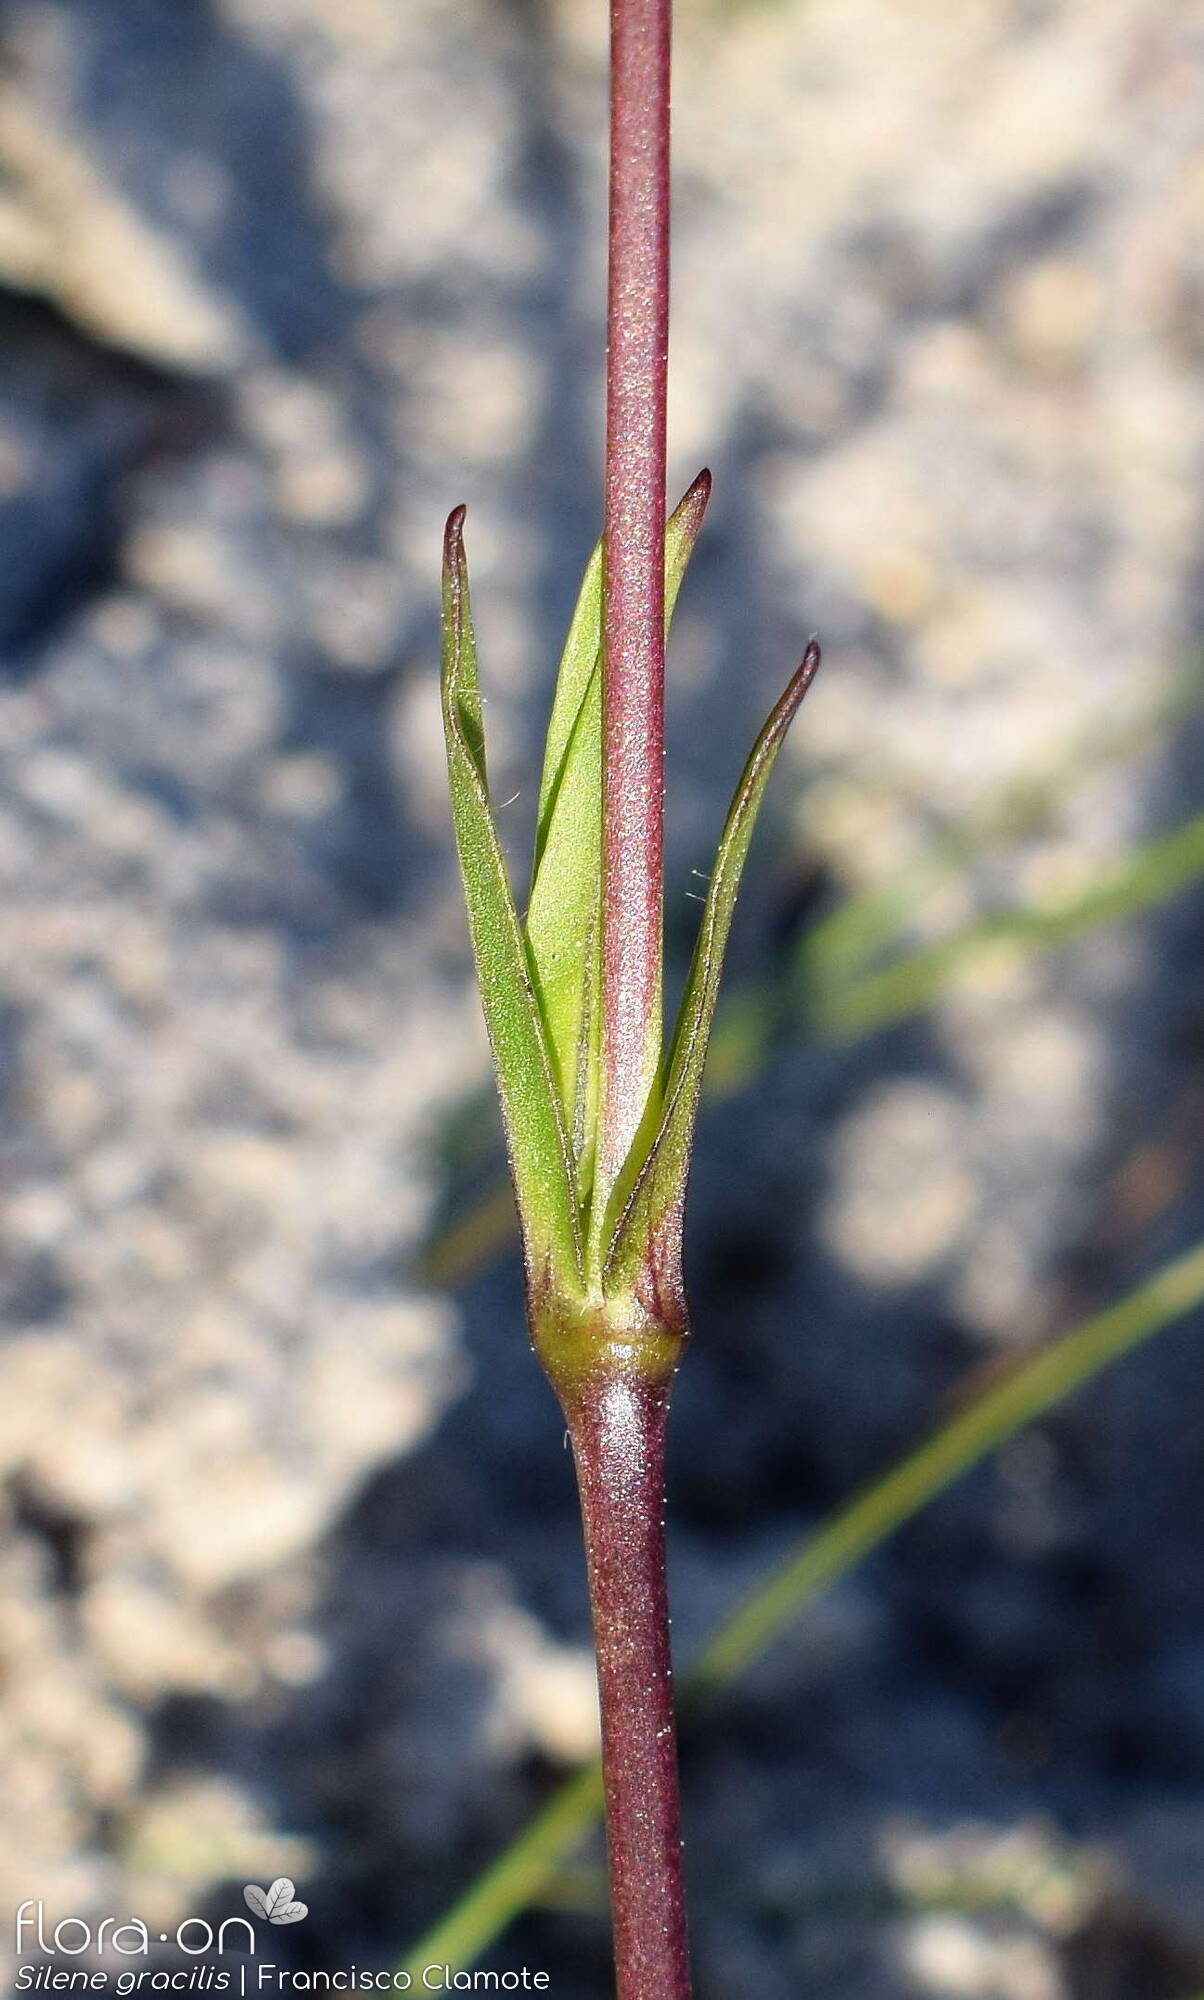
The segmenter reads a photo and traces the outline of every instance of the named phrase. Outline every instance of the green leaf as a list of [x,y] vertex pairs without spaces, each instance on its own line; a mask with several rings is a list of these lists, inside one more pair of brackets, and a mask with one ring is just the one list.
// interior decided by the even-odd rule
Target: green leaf
[[[602,618],[602,544],[597,545],[587,567],[561,664],[547,739],[539,802],[535,872],[526,925],[533,983],[541,1007],[565,1121],[570,1132],[582,1197],[589,1193],[598,1090],[603,749]],[[666,631],[709,497],[710,475],[701,473],[666,524],[665,577]]]
[[590,1144],[597,1098],[596,1048],[600,971],[600,884],[602,821],[602,677],[595,643],[595,659],[556,778],[543,849],[532,890],[526,923],[532,977],[546,1028],[561,1105],[578,1164],[582,1195],[588,1193]]
[[585,696],[598,668],[602,613],[602,544],[599,540],[590,556],[573,614],[557,678],[546,737],[538,807],[533,874],[536,880],[546,846],[551,816],[558,797],[572,737],[578,725]]
[[571,1154],[552,1071],[542,1017],[531,985],[526,949],[490,807],[485,764],[483,724],[463,536],[464,509],[459,508],[448,519],[444,546],[442,696],[453,818],[479,986],[500,1089],[505,1133],[530,1279],[572,1290],[579,1286],[581,1267],[577,1196]]
[[761,799],[786,731],[818,669],[821,654],[816,640],[810,641],[802,663],[762,729],[737,787],[718,847],[692,963],[667,1060],[667,1074],[659,1126],[648,1145],[637,1144],[616,1188],[611,1211],[617,1217],[606,1266],[607,1284],[638,1284],[651,1270],[662,1285],[679,1285],[680,1234],[695,1118],[725,950],[738,888]]

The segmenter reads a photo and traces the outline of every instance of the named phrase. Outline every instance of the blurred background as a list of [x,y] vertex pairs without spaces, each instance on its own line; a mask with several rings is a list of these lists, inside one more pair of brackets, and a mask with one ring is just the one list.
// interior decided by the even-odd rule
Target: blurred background
[[[291,1875],[311,1916],[271,1940],[278,1963],[385,1966],[448,1906],[594,1742],[577,1514],[560,1421],[528,1350],[445,803],[436,685],[438,550],[446,510],[465,500],[497,797],[524,853],[555,657],[599,517],[606,49],[602,0],[15,0],[0,14],[0,1308],[2,1912],[41,1897],[50,1918],[138,1912],[153,1928],[241,1908],[241,1884]],[[827,663],[778,768],[737,923],[690,1214],[696,1341],[680,1384],[670,1492],[676,1640],[686,1660],[743,1589],[998,1366],[1109,1303],[1204,1232],[1202,475],[1204,470],[1204,5],[1168,0],[680,0],[677,25],[672,459],[676,489],[709,462],[717,492],[671,648],[668,935],[679,977],[725,801],[757,724],[815,628]],[[1204,1351],[1190,1315],[1007,1447],[791,1626],[688,1730],[682,1754],[700,2000],[1190,2000],[1204,1985]],[[486,1957],[588,2000],[610,1991],[599,1848],[588,1846]]]

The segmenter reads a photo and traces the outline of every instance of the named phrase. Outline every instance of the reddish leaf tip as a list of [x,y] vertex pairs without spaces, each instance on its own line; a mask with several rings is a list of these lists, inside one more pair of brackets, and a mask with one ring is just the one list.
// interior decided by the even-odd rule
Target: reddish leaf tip
[[454,508],[448,517],[445,529],[444,543],[445,549],[449,554],[458,549],[462,542],[464,525],[466,517],[466,506],[462,504]]
[[709,469],[703,468],[695,478],[685,493],[677,511],[691,522],[692,536],[697,534],[711,495],[713,481]]
[[783,693],[773,719],[779,729],[784,730],[792,720],[815,677],[821,661],[821,648],[816,637],[812,636],[805,650],[802,660]]

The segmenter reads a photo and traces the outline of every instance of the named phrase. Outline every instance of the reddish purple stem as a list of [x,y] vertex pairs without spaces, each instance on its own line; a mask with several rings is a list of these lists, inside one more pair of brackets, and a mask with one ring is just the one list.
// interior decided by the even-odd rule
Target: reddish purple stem
[[602,967],[603,1083],[598,1175],[602,1189],[610,1187],[634,1138],[659,1058],[663,900],[663,596],[668,318],[670,0],[611,0],[611,121],[605,516],[605,708]]
[[[604,739],[600,1115],[593,1201],[599,1214],[641,1124],[660,1058],[663,902],[664,570],[668,308],[670,0],[611,0],[611,138],[604,560]],[[689,2000],[664,1545],[664,1437],[670,1382],[665,1370],[609,1344],[596,1369],[560,1388],[572,1440],[582,1503],[601,1706],[604,1783],[618,2000]]]
[[664,1439],[670,1384],[630,1376],[595,1378],[564,1401],[581,1495],[602,1719],[602,1748],[617,2000],[689,2000],[690,1981],[686,1934],[664,1546]]

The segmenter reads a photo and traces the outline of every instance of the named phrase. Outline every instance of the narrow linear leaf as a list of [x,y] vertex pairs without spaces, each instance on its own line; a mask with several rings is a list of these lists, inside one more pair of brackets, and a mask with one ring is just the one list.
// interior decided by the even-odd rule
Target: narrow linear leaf
[[594,547],[583,578],[560,663],[546,737],[538,805],[533,877],[537,876],[546,844],[550,818],[559,790],[571,738],[577,725],[586,693],[597,666],[600,645],[603,581],[601,540]]
[[459,508],[448,519],[444,546],[442,699],[453,818],[479,986],[499,1084],[506,1140],[529,1272],[546,1270],[567,1287],[577,1282],[581,1265],[573,1169],[539,1009],[530,980],[527,954],[488,797],[480,693],[463,540],[464,509]]
[[526,927],[533,981],[542,1012],[564,1115],[579,1165],[592,1123],[591,1024],[598,1000],[602,804],[602,678],[597,658],[568,742],[551,809],[545,845],[531,895]]
[[827,992],[818,981],[812,1006],[818,1027],[837,1040],[874,1031],[924,1007],[961,968],[991,946],[1010,945],[1026,952],[1065,944],[1100,926],[1117,923],[1164,901],[1197,880],[1204,871],[1204,815],[1196,815],[1171,831],[1141,846],[1082,895],[1050,905],[1032,904],[986,914],[948,937],[904,953],[878,969],[870,969],[830,983]]
[[617,1218],[607,1259],[607,1278],[630,1281],[649,1260],[661,1271],[676,1263],[694,1125],[725,950],[739,884],[761,800],[784,736],[818,669],[821,649],[813,638],[800,665],[758,737],[735,792],[718,847],[694,955],[669,1052],[663,1106],[658,1129],[646,1148],[638,1139],[631,1161],[618,1182],[612,1211]]
[[[601,544],[590,559],[563,656],[548,734],[540,798],[535,874],[526,925],[533,981],[542,1012],[565,1120],[572,1137],[581,1195],[588,1193],[597,1084],[595,1053],[600,986],[600,913],[602,822],[603,725]],[[666,630],[705,511],[712,481],[705,470],[694,482],[666,525],[665,574]]]
[[[560,664],[546,736],[539,797],[533,874],[537,873],[546,842],[549,820],[565,767],[566,754],[589,685],[598,665],[601,646],[603,605],[603,545],[599,539],[590,556],[574,610]],[[711,475],[705,468],[695,479],[666,524],[665,618],[667,630],[684,572],[701,526],[712,487]]]

